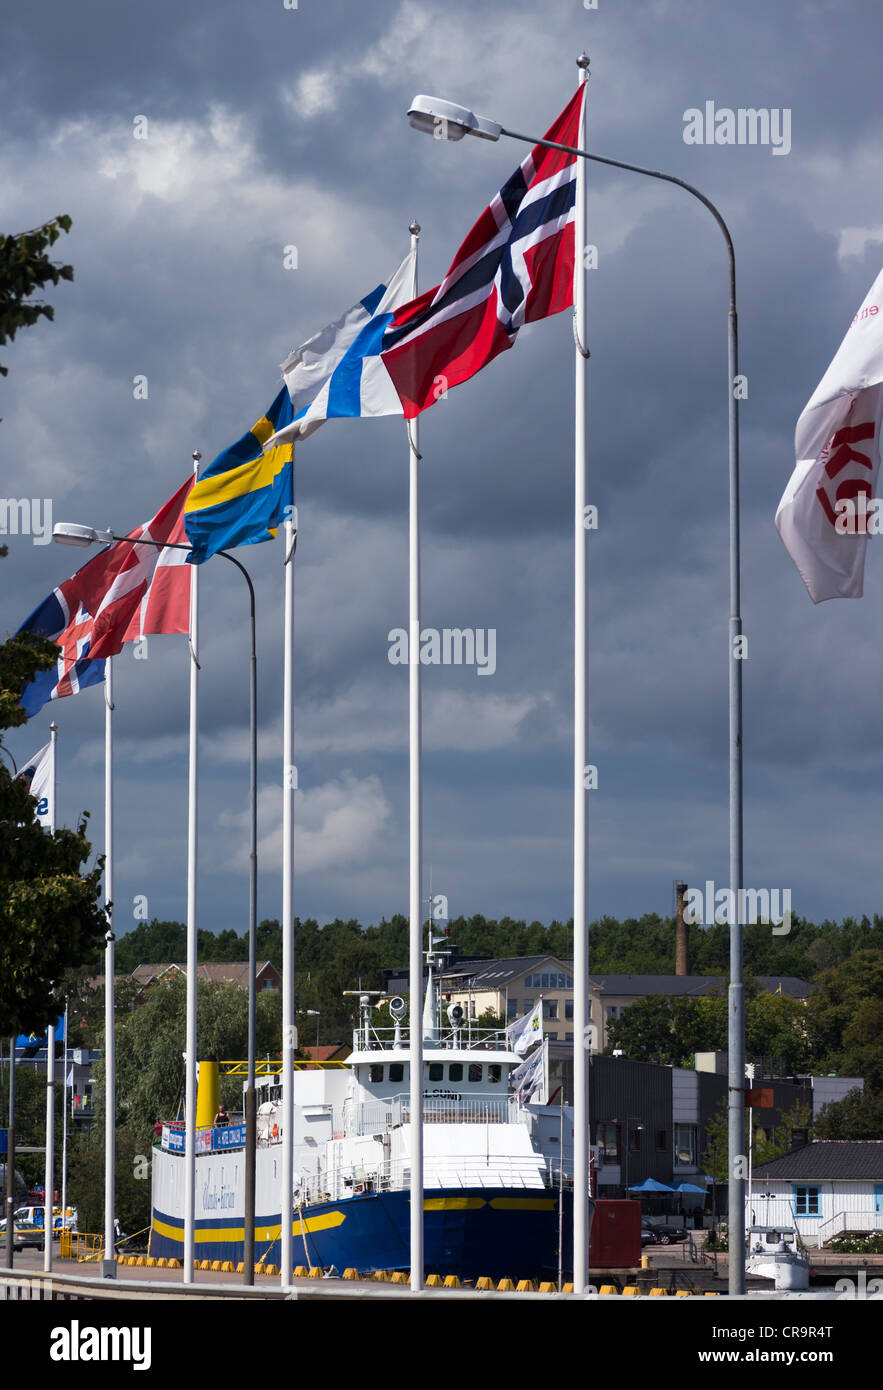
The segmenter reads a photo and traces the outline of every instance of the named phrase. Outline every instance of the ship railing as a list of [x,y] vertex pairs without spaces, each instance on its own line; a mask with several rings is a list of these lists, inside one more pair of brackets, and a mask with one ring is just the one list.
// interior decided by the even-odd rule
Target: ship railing
[[[456,1029],[451,1027],[437,1028],[435,1038],[424,1040],[424,1047],[465,1050],[478,1049],[486,1051],[507,1051],[508,1047],[506,1030],[471,1027],[467,1024]],[[407,1028],[397,1029],[369,1026],[367,1033],[362,1029],[355,1030],[353,1036],[354,1050],[388,1050],[395,1046],[404,1048],[408,1046],[409,1032]]]
[[[505,1096],[469,1097],[454,1095],[448,1097],[425,1092],[423,1106],[423,1124],[499,1124],[524,1122],[524,1115],[514,1098]],[[345,1134],[360,1135],[381,1131],[410,1123],[411,1111],[409,1094],[402,1094],[375,1102],[347,1102],[334,1108],[334,1133],[341,1136]]]
[[[489,1154],[483,1151],[475,1154],[434,1155],[424,1171],[424,1189],[430,1198],[433,1189],[450,1188],[462,1189],[500,1186],[527,1191],[548,1187],[544,1166],[521,1155]],[[295,1207],[369,1196],[377,1193],[406,1190],[410,1184],[410,1165],[408,1159],[378,1160],[375,1169],[360,1165],[342,1166],[304,1177],[295,1192]]]

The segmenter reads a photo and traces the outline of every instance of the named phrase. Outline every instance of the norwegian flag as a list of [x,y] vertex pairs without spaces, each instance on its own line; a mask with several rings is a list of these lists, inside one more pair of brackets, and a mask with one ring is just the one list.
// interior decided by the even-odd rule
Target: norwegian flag
[[[560,312],[573,304],[576,156],[536,146],[484,211],[462,245],[442,283],[397,310],[384,334],[382,358],[409,420],[428,408],[444,391],[470,378],[500,353],[513,346],[520,326]],[[561,144],[578,145],[584,89],[582,84],[544,138]]]
[[125,642],[136,641],[149,634],[185,633],[189,631],[191,568],[185,563],[189,545],[184,528],[184,503],[193,485],[192,476],[149,522],[129,533],[129,539],[181,544],[184,549],[161,549],[151,545],[116,543],[103,550],[61,585],[26,619],[19,629],[55,641],[62,650],[55,668],[38,673],[22,694],[21,705],[30,719],[47,701],[67,696],[104,680],[104,659],[120,652]]

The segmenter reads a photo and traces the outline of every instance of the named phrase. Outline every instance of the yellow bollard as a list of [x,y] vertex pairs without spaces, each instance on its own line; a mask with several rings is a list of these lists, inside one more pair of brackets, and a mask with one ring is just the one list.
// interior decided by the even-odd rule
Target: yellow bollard
[[646,1270],[650,1268],[651,1264],[650,1257],[645,1254],[641,1254],[641,1269]]
[[459,1277],[455,1275],[446,1275],[444,1281],[444,1287],[449,1288],[457,1288],[461,1287]]
[[541,1282],[539,1286],[539,1292],[550,1293],[557,1293],[557,1284],[550,1282]]
[[425,1285],[427,1287],[442,1287],[442,1282],[441,1277],[437,1274],[431,1274],[426,1278]]
[[563,1284],[562,1293],[574,1293],[574,1287],[572,1282],[566,1282]]
[[312,1279],[320,1279],[324,1277],[324,1270],[320,1267],[314,1267],[310,1266],[308,1273],[308,1277]]
[[358,1280],[358,1273],[356,1269],[351,1267],[349,1267],[344,1270],[342,1277],[345,1280]]
[[293,1277],[298,1278],[303,1278],[308,1277],[308,1268],[302,1265],[297,1265],[293,1271]]
[[658,1297],[667,1296],[667,1289],[660,1287],[655,1287],[649,1290],[649,1295]]
[[599,1291],[600,1295],[610,1296],[611,1295],[618,1295],[619,1291],[616,1285],[610,1284],[606,1284],[601,1286]]
[[497,1291],[513,1291],[515,1288],[513,1281],[509,1278],[502,1278],[497,1285]]
[[494,1286],[493,1282],[488,1276],[483,1276],[477,1280],[474,1286],[476,1290],[493,1290]]
[[625,1286],[622,1291],[623,1296],[639,1296],[639,1290],[637,1286]]
[[535,1291],[535,1284],[530,1280],[523,1279],[519,1281],[516,1287],[516,1291],[523,1292],[531,1292]]
[[690,1297],[691,1295],[689,1290],[677,1290],[675,1296],[678,1297]]
[[410,1284],[409,1275],[405,1272],[400,1270],[392,1272],[391,1282],[397,1284]]

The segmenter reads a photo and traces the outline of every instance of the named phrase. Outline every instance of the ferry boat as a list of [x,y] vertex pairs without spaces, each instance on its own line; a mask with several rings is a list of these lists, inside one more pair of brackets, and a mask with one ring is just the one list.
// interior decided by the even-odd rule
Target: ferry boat
[[[533,1277],[559,1268],[559,1237],[564,1239],[563,1268],[572,1268],[572,1188],[562,1176],[561,1135],[572,1136],[572,1110],[523,1103],[509,1089],[509,1076],[525,1060],[510,1049],[505,1031],[477,1030],[456,1005],[441,1022],[430,943],[428,984],[422,1025],[424,1040],[423,1140],[425,1272],[461,1277]],[[294,1084],[295,1172],[291,1211],[296,1265],[363,1272],[410,1269],[410,1171],[413,1137],[410,1107],[410,1065],[402,999],[391,1000],[392,1028],[374,1026],[378,993],[362,990],[352,1052],[344,1067],[296,1071]],[[195,1244],[197,1258],[238,1262],[244,1257],[244,1125],[203,1129],[198,1122],[217,1104],[217,1072],[201,1062],[197,1127]],[[278,1076],[262,1079],[256,1158],[255,1260],[281,1264],[280,1198],[282,1099]],[[151,1255],[182,1258],[184,1193],[183,1133],[165,1125],[153,1163]],[[616,1263],[638,1263],[640,1210],[635,1202],[605,1204],[636,1211],[633,1259]],[[608,1211],[602,1224],[608,1241],[619,1220],[635,1214]]]

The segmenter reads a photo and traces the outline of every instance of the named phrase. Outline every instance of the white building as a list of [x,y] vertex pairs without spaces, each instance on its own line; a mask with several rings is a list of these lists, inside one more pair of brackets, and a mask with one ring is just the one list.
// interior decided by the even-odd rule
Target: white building
[[764,1225],[795,1224],[806,1246],[819,1247],[846,1233],[866,1234],[883,1231],[883,1141],[817,1141],[755,1167],[749,1204],[750,1223]]

